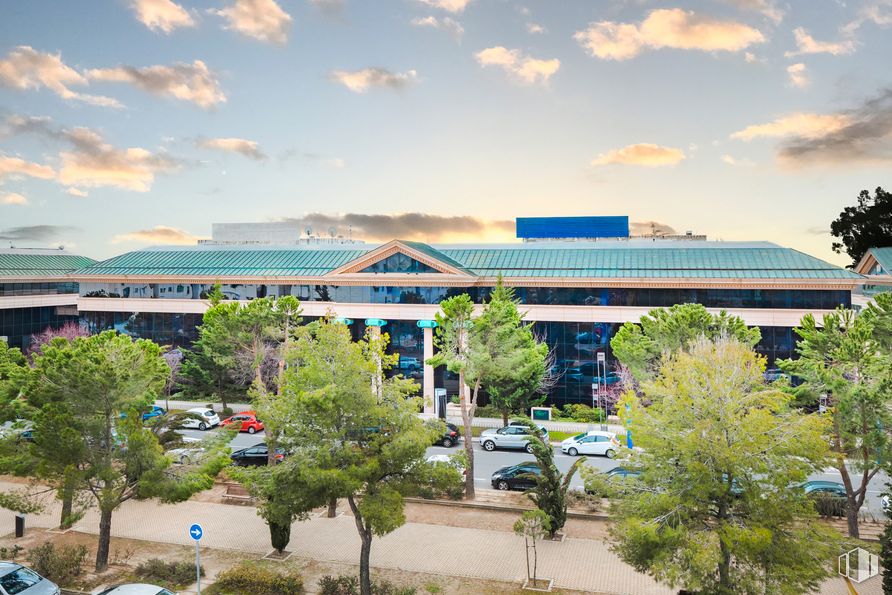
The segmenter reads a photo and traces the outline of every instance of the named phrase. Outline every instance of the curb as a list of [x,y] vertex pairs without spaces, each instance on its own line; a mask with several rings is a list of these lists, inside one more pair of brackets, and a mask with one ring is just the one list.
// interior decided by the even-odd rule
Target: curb
[[[456,500],[428,499],[413,497],[406,497],[404,500],[409,503],[430,504],[442,506],[503,512],[515,512],[521,514],[526,511],[534,509],[534,507],[527,508],[509,505],[491,503]],[[567,517],[586,520],[601,521],[609,521],[610,517],[604,513],[587,513],[568,510]]]

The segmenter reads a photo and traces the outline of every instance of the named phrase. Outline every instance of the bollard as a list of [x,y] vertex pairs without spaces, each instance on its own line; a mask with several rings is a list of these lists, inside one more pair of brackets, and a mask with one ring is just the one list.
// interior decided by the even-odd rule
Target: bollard
[[25,516],[22,514],[16,514],[15,521],[15,537],[20,538],[24,536],[25,526]]

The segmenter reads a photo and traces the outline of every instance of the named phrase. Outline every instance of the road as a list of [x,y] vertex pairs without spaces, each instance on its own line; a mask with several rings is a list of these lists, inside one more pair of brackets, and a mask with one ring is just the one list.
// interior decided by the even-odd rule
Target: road
[[[475,485],[479,488],[491,488],[491,476],[498,468],[534,460],[533,456],[521,451],[501,450],[487,453],[475,442]],[[868,494],[863,509],[871,513],[878,518],[882,518],[881,498],[886,483],[890,481],[889,477],[880,472],[873,478],[868,487]],[[263,442],[264,432],[253,434],[239,433],[230,443],[232,450],[248,447]],[[590,456],[586,458],[585,464],[603,471],[613,468],[619,462],[603,457]],[[561,453],[559,447],[555,447],[555,463],[562,472],[567,471],[576,459]],[[838,470],[830,468],[821,473],[812,475],[809,479],[830,481],[841,483],[841,478]],[[454,448],[432,447],[427,450],[428,456],[435,454],[452,454],[460,451],[464,447],[460,444]],[[206,437],[208,433],[197,430],[182,430],[183,435],[200,439]],[[571,482],[571,486],[580,488],[584,485],[578,473]]]

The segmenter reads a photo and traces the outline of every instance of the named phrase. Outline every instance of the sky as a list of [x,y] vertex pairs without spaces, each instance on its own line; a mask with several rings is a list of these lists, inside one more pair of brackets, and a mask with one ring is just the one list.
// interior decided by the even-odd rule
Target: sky
[[109,0],[0,0],[0,246],[59,246],[98,259],[156,244],[188,244],[210,236],[212,223],[297,219],[326,236],[330,228],[375,242],[398,238],[435,242],[512,240],[515,216],[629,215],[635,230],[692,231],[716,240],[770,240],[843,265],[849,258],[831,252],[830,222],[864,190],[892,184],[892,0]]

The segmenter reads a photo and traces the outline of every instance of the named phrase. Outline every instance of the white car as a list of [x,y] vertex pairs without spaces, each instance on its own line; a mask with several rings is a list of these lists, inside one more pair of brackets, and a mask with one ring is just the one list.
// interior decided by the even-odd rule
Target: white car
[[124,584],[100,592],[98,595],[176,595],[176,594],[164,588],[148,584]]
[[[533,453],[532,446],[530,443],[531,431],[528,426],[519,424],[515,425],[509,425],[499,429],[489,429],[484,431],[480,437],[480,442],[483,449],[490,452],[498,448],[522,449],[529,453]],[[538,426],[543,434],[543,438],[546,444],[548,444],[548,436],[547,432],[543,426]]]
[[576,456],[581,454],[588,455],[599,455],[613,459],[620,447],[620,443],[615,434],[602,431],[590,431],[565,439],[561,444],[561,451],[571,456]]
[[220,425],[220,418],[212,409],[204,408],[194,408],[185,412],[193,415],[184,419],[181,427],[186,428],[196,428],[203,431],[216,426]]
[[454,467],[461,473],[463,480],[466,476],[466,469],[451,456],[453,455],[441,454],[435,454],[430,456],[426,460],[427,462],[433,464],[446,464]]
[[56,584],[41,576],[32,570],[17,563],[0,561],[0,594],[7,595],[60,595],[60,589]]

